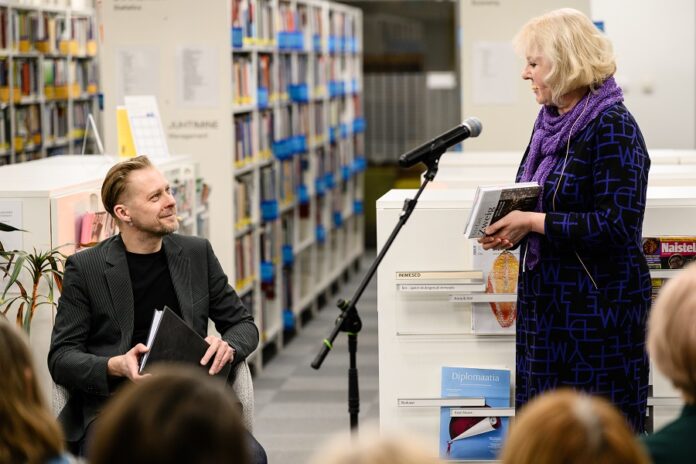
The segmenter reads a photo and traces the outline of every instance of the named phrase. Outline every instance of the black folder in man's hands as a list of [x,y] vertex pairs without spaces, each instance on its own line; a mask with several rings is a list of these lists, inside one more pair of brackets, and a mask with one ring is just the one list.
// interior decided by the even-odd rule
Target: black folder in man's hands
[[[213,361],[214,357],[209,361],[208,366],[202,366],[200,362],[210,345],[167,306],[162,310],[156,310],[153,319],[148,336],[147,343],[149,351],[141,358],[140,373],[145,371],[154,364],[159,362],[182,363],[194,364],[203,368],[208,372]],[[217,375],[227,379],[231,369],[231,364],[227,363]]]

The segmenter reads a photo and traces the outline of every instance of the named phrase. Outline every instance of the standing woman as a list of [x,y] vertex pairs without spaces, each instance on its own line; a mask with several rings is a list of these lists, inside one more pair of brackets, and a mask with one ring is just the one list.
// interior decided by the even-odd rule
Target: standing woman
[[542,105],[516,181],[536,181],[543,187],[535,212],[514,211],[486,229],[487,236],[480,240],[485,249],[507,249],[521,244],[520,254],[522,258],[518,288],[516,359],[516,407],[520,407],[539,393],[564,386],[603,396],[619,408],[636,432],[643,432],[647,398],[649,365],[645,350],[645,329],[651,290],[649,271],[640,246],[650,161],[640,128],[623,103],[623,93],[612,77],[616,69],[611,43],[584,14],[572,9],[560,9],[528,21],[515,38],[516,49],[527,59],[521,78],[529,80],[537,102]]

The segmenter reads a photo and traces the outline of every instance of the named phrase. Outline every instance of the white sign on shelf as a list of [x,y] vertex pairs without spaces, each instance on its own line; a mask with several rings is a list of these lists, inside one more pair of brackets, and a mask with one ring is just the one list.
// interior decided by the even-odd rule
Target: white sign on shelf
[[511,44],[506,42],[475,41],[472,46],[473,61],[472,72],[472,96],[474,105],[508,105],[515,104],[518,98],[517,93],[519,74],[517,67],[517,60]]
[[182,107],[216,107],[223,103],[220,101],[219,64],[217,48],[211,47],[181,46],[177,50],[177,67],[179,71],[176,73],[177,85],[177,104]]
[[169,156],[166,138],[164,133],[155,95],[146,95],[136,96],[126,95],[124,99],[133,138],[137,155],[147,155],[153,158],[160,158]]
[[125,95],[154,95],[158,94],[159,84],[160,54],[157,48],[144,46],[120,47],[116,52],[116,68],[118,71],[117,79],[116,100],[117,104],[123,103]]

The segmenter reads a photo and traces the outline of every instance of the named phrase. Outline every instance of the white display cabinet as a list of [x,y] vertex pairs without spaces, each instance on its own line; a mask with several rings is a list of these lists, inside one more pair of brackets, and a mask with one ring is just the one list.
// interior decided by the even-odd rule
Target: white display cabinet
[[[85,213],[103,211],[100,192],[103,179],[109,168],[119,159],[106,156],[82,156],[66,155],[0,167],[0,178],[4,180],[0,186],[0,211],[3,215],[3,222],[10,222],[27,232],[0,232],[0,240],[6,249],[45,250],[64,245],[60,250],[67,255],[74,253],[79,239],[82,218]],[[152,160],[168,179],[179,204],[178,212],[181,222],[180,233],[196,235],[201,216],[206,215],[206,205],[197,203],[201,198],[196,193],[197,165],[189,156],[178,156],[160,160]],[[47,367],[47,358],[55,312],[40,307],[32,321],[30,342],[39,376],[39,381],[46,394],[50,393],[51,382]],[[16,314],[7,314],[9,320],[14,320]]]
[[[515,364],[514,336],[500,335],[482,336],[472,333],[470,303],[452,301],[447,293],[412,294],[398,291],[397,272],[470,270],[472,266],[472,242],[463,236],[475,189],[426,189],[413,213],[381,263],[378,273],[380,423],[382,428],[407,428],[428,440],[436,454],[439,429],[439,407],[399,407],[399,400],[418,398],[439,398],[441,366],[460,366],[510,369],[514,384]],[[651,187],[648,191],[648,200],[644,224],[644,235],[696,235],[696,188]],[[654,370],[651,376],[653,392],[649,401],[655,429],[677,416],[682,402],[666,380]],[[414,197],[416,190],[392,190],[377,201],[377,235],[378,247],[382,246],[398,221],[405,199]]]

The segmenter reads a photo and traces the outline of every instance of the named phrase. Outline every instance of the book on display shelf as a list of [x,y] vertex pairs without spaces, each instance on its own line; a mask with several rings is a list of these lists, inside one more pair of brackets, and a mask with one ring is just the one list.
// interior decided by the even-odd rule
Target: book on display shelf
[[[473,267],[483,270],[486,293],[497,294],[515,295],[517,291],[519,264],[519,249],[498,251],[494,250],[486,250],[478,243],[473,243]],[[472,332],[479,335],[515,334],[516,308],[516,298],[510,298],[510,301],[501,301],[479,302],[472,303]]]
[[[449,460],[495,460],[500,453],[509,427],[509,417],[500,417],[492,415],[463,416],[456,413],[459,408],[441,407],[440,417],[439,449],[441,458]],[[443,366],[441,370],[441,398],[455,397],[484,398],[485,405],[482,409],[510,408],[510,369],[489,369]]]
[[480,238],[485,235],[484,230],[489,226],[514,210],[531,211],[535,207],[540,190],[540,186],[535,182],[527,182],[504,185],[478,186],[476,191],[470,214],[464,232],[467,238]]
[[681,269],[696,259],[696,236],[658,236],[654,237],[642,237],[642,244],[643,251],[650,269]]

